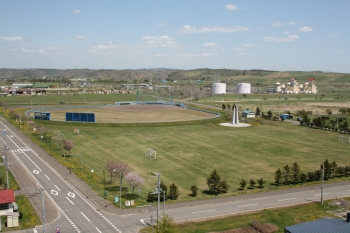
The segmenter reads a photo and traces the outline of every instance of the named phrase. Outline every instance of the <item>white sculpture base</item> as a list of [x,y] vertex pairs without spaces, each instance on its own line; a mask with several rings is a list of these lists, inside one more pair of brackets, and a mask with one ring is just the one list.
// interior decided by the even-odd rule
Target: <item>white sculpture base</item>
[[222,123],[219,125],[229,127],[247,127],[252,126],[250,124],[242,123],[237,124],[227,123]]

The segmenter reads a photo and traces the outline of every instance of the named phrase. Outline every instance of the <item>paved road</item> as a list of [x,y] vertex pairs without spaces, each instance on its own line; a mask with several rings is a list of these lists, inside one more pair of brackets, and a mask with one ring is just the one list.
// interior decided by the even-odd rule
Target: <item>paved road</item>
[[[147,207],[137,210],[120,210],[99,196],[82,181],[73,174],[69,174],[68,170],[6,121],[0,118],[0,132],[6,132],[6,135],[1,135],[2,143],[9,145],[11,149],[7,151],[10,164],[10,169],[22,189],[17,193],[27,195],[37,212],[41,213],[41,195],[37,188],[44,188],[45,198],[46,228],[46,232],[56,232],[56,226],[61,226],[61,232],[115,232],[132,233],[136,232],[146,223],[150,223],[151,207]],[[265,209],[311,202],[320,201],[320,185],[258,193],[253,194],[187,202],[166,205],[166,214],[170,215],[178,222],[212,218]],[[350,196],[350,180],[345,182],[326,184],[324,192],[324,200],[328,199]],[[42,232],[42,227],[37,227],[38,232]],[[33,232],[33,230],[28,230],[24,232]],[[155,211],[156,205],[152,203]],[[157,216],[154,211],[153,216]]]

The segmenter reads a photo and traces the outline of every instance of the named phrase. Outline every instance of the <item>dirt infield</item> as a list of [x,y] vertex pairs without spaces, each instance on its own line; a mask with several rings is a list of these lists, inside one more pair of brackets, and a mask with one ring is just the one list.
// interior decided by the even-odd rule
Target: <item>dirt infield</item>
[[175,106],[165,105],[124,105],[120,106],[103,106],[95,108],[69,108],[65,109],[49,110],[51,114],[51,121],[65,121],[65,113],[68,112],[95,113],[95,118],[97,123],[125,123],[148,122],[161,122],[184,121],[203,119],[215,117],[215,115],[213,114],[197,111]]

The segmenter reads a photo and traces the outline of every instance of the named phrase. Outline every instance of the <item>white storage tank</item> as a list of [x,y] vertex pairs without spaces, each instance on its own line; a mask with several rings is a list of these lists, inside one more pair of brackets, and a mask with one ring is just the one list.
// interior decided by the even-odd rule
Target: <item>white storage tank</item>
[[251,92],[251,84],[249,83],[238,83],[237,86],[237,93],[240,94],[250,94]]
[[213,83],[212,86],[212,93],[215,94],[226,94],[226,83]]

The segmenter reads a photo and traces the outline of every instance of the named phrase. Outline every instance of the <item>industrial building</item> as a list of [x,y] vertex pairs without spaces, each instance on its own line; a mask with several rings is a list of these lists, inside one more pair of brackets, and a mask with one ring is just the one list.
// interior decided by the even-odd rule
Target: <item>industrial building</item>
[[296,78],[291,78],[287,84],[282,84],[278,82],[275,85],[273,92],[283,94],[315,94],[319,91],[318,90],[316,86],[316,82],[314,78],[309,78],[307,82],[303,85],[304,84],[299,84]]
[[226,94],[226,83],[212,83],[212,94]]
[[239,94],[250,94],[251,92],[251,84],[249,83],[238,83],[237,86],[236,92]]
[[345,221],[341,219],[335,218],[323,218],[313,221],[285,227],[284,230],[285,233],[306,233],[304,232],[311,233],[315,232],[320,233],[328,233],[332,232],[341,233],[346,233],[350,232],[350,224],[349,213],[347,213],[347,220]]

